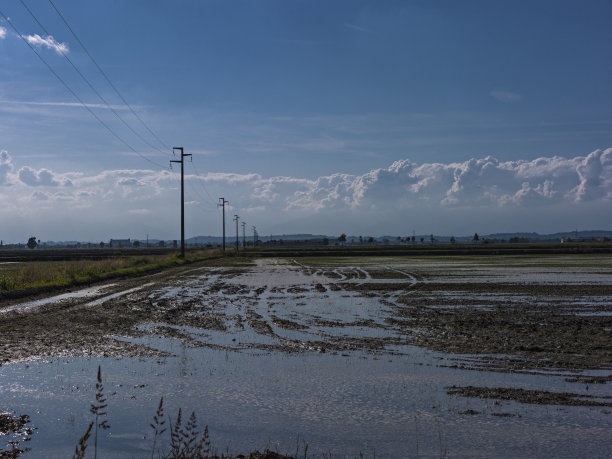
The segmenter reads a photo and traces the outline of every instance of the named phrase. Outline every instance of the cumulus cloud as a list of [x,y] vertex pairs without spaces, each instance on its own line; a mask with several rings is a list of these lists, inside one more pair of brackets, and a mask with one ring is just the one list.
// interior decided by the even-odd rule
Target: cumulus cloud
[[121,178],[121,179],[117,181],[117,184],[121,186],[144,186],[144,184],[137,179],[132,177],[130,178]]
[[[19,180],[27,185],[32,186],[53,186],[53,187],[61,185],[61,181],[57,180],[54,173],[46,169],[41,169],[37,171],[30,167],[26,166],[21,168],[18,172]],[[69,181],[65,183],[71,183],[67,186],[69,186],[73,184]]]
[[[209,173],[203,176],[186,174],[185,200],[190,209],[187,213],[188,224],[200,234],[218,234],[219,218],[216,200],[210,196],[223,196],[230,201],[231,212],[241,215],[250,225],[274,227],[295,222],[295,227],[283,226],[286,231],[303,230],[303,224],[312,224],[311,231],[326,232],[331,224],[359,226],[390,228],[395,224],[404,231],[406,220],[435,219],[441,225],[475,219],[490,223],[494,230],[507,229],[494,226],[499,218],[519,220],[529,218],[527,229],[534,230],[531,222],[565,221],[581,212],[588,217],[581,223],[587,226],[610,226],[612,222],[608,209],[612,203],[612,148],[574,157],[549,156],[530,160],[501,161],[491,156],[470,159],[461,162],[417,163],[407,159],[398,160],[386,167],[374,169],[361,174],[333,174],[310,179],[287,176],[266,177],[260,174]],[[176,222],[179,215],[180,177],[176,172],[145,170],[108,170],[93,174],[57,172],[25,166],[17,170],[10,155],[3,151],[0,155],[0,184],[11,184],[0,188],[4,207],[0,207],[0,221],[16,221],[17,216],[31,212],[29,219],[41,218],[41,226],[57,220],[58,228],[64,231],[74,228],[80,230],[86,225],[100,238],[126,227],[125,232],[141,232],[176,238]]]
[[0,185],[7,183],[8,179],[8,174],[13,171],[14,167],[13,161],[11,156],[9,155],[7,151],[2,150],[0,153]]
[[493,157],[477,158],[457,163],[433,163],[417,164],[407,160],[396,161],[390,167],[373,170],[361,175],[337,174],[306,180],[288,177],[251,178],[252,197],[256,200],[281,204],[285,210],[299,210],[315,212],[327,209],[364,209],[391,206],[395,209],[423,207],[435,207],[536,206],[566,202],[585,202],[612,199],[612,149],[595,151],[584,157],[565,158],[559,157],[540,158],[529,161],[500,161]]
[[0,26],[0,39],[4,39],[6,37],[7,31],[5,27]]
[[523,100],[523,96],[517,93],[509,91],[501,90],[490,90],[490,95],[494,98],[502,102],[507,103],[518,103]]
[[64,43],[60,43],[55,40],[53,36],[49,35],[46,37],[42,37],[37,34],[24,36],[29,44],[39,47],[44,47],[55,51],[60,54],[66,54],[69,50],[68,45]]
[[49,199],[49,195],[43,192],[39,191],[34,191],[36,192],[32,193],[32,199],[40,201],[45,201]]

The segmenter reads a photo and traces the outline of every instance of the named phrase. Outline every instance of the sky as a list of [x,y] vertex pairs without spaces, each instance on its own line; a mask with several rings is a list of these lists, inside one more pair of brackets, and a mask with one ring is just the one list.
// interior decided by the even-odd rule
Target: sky
[[221,235],[220,196],[229,201],[226,218],[229,234],[234,234],[233,214],[262,234],[394,235],[431,234],[451,236],[521,231],[612,230],[612,27],[611,1],[455,1],[199,0],[153,1],[3,0],[0,6],[0,240],[24,243],[31,234],[42,240],[107,241],[111,238],[180,238],[180,165],[169,166],[174,146],[193,156],[185,159],[186,236]]

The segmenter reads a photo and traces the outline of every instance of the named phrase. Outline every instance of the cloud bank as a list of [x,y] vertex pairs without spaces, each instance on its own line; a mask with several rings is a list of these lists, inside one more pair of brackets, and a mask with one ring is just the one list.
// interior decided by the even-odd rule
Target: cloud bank
[[[187,172],[185,189],[191,235],[220,233],[220,218],[216,206],[217,196],[223,196],[230,201],[230,214],[237,213],[251,225],[257,225],[260,233],[299,232],[334,233],[343,228],[353,233],[403,234],[415,227],[436,234],[468,234],[476,224],[478,232],[513,230],[556,231],[574,227],[578,217],[582,227],[593,229],[610,229],[612,225],[612,148],[570,158],[555,156],[530,160],[500,161],[491,156],[450,163],[415,163],[407,159],[398,160],[387,167],[372,170],[360,175],[338,173],[311,179],[287,176],[265,177],[260,174],[210,173],[203,177]],[[143,237],[146,233],[161,237],[174,237],[178,229],[179,177],[175,172],[146,170],[109,170],[90,175],[77,172],[58,173],[47,169],[28,166],[17,167],[9,153],[3,150],[0,154],[0,198],[5,204],[0,211],[0,220],[8,222],[15,237],[33,231],[48,239],[107,239],[111,237]]]

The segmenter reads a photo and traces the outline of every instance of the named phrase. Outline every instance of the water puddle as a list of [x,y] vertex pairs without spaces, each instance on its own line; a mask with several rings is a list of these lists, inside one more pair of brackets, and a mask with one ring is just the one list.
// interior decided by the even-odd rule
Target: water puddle
[[23,303],[0,308],[0,314],[16,310],[22,310],[29,309],[49,304],[57,303],[71,299],[79,299],[86,298],[98,295],[105,290],[116,285],[115,283],[78,290],[74,292],[70,292],[38,300]]
[[110,300],[115,299],[140,290],[149,286],[154,285],[154,283],[147,283],[140,286],[129,289],[111,294],[95,300],[87,303],[86,306],[91,307],[99,305],[104,303]]

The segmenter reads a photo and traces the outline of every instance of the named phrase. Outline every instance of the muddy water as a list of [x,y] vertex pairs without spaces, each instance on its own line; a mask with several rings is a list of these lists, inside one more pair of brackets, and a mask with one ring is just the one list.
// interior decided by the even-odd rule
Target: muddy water
[[[174,420],[179,407],[195,411],[200,421],[208,425],[218,452],[242,453],[267,447],[291,455],[307,441],[309,453],[354,457],[361,453],[383,457],[442,456],[559,456],[606,456],[612,447],[612,428],[609,349],[579,366],[560,351],[550,351],[548,361],[541,352],[522,351],[491,338],[484,354],[461,340],[463,327],[450,325],[466,314],[483,327],[491,311],[512,310],[524,304],[550,314],[535,319],[558,320],[549,310],[559,309],[567,321],[586,311],[610,312],[611,302],[600,273],[610,261],[600,260],[591,267],[580,266],[580,273],[594,289],[569,297],[542,288],[526,292],[466,290],[431,288],[433,278],[450,277],[455,266],[446,261],[382,259],[377,261],[349,260],[334,264],[317,261],[265,260],[240,269],[194,271],[175,278],[104,292],[65,307],[49,305],[48,309],[16,310],[6,313],[33,351],[16,350],[0,340],[7,361],[0,368],[0,409],[29,414],[35,429],[30,444],[32,457],[69,457],[91,418],[88,405],[94,400],[96,368],[102,366],[111,429],[98,441],[104,457],[150,457],[152,441],[150,423],[161,396]],[[69,339],[61,324],[47,320],[46,353],[25,319],[46,314],[65,314],[79,330],[90,330],[92,343],[85,353],[82,340]],[[564,405],[562,397],[542,397],[546,404],[528,402],[510,389],[522,389],[531,394],[571,394],[592,404]],[[472,267],[502,286],[516,284],[517,269],[487,271],[477,260]],[[525,271],[530,284],[547,285],[551,268]],[[608,322],[585,323],[593,337],[605,332]],[[453,387],[482,389],[467,396],[448,393]],[[519,333],[505,322],[492,324],[506,334]],[[542,349],[557,343],[543,335],[536,344]],[[483,337],[471,330],[469,342],[479,342]],[[438,348],[446,345],[463,352],[448,353]],[[551,357],[567,366],[547,365]],[[518,313],[524,322],[530,317],[522,309]],[[608,315],[587,320],[610,321]]]

